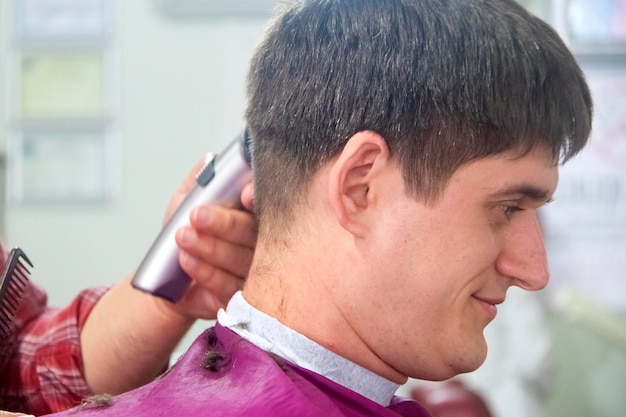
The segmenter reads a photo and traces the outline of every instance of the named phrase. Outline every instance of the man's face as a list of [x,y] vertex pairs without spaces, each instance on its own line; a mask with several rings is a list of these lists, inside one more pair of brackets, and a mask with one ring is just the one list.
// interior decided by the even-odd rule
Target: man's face
[[425,379],[443,379],[459,373],[475,370],[485,359],[486,347],[483,332],[486,325],[496,317],[497,305],[504,301],[507,289],[513,285],[529,290],[538,290],[546,285],[549,277],[543,240],[536,210],[552,197],[558,180],[558,168],[545,152],[535,151],[521,158],[505,154],[480,160],[464,165],[454,173],[439,199],[427,205],[405,194],[399,172],[391,173],[388,179],[389,185],[378,199],[391,202],[381,212],[381,217],[372,230],[369,260],[362,282],[351,286],[344,312],[365,342],[384,362],[404,375]]

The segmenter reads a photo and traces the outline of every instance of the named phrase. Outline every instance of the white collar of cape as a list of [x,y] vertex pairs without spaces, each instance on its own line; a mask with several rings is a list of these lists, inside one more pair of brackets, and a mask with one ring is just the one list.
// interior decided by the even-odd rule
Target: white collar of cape
[[263,350],[273,353],[301,367],[319,374],[385,407],[389,406],[394,395],[399,385],[364,368],[334,353],[301,334],[284,325],[274,318],[256,309],[247,302],[239,290],[232,298],[228,304],[226,310],[222,309],[218,312],[217,321],[223,326],[231,330]]

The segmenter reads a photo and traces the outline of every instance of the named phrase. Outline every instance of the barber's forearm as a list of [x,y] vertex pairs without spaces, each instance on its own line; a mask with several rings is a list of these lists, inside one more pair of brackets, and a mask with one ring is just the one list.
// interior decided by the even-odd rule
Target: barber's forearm
[[102,393],[117,394],[138,387],[154,379],[167,365],[171,353],[181,339],[193,323],[193,319],[183,317],[164,306],[164,301],[130,287],[130,277],[115,286],[99,300],[89,317],[81,333],[81,343],[87,384],[94,393]]

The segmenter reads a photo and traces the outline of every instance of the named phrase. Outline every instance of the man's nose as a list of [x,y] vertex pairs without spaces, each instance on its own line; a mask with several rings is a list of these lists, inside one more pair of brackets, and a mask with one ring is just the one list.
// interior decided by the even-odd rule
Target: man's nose
[[530,291],[540,290],[546,286],[549,280],[549,270],[542,229],[535,210],[527,210],[517,213],[519,217],[513,220],[506,234],[502,251],[496,263],[496,268],[500,274],[513,280],[512,284]]

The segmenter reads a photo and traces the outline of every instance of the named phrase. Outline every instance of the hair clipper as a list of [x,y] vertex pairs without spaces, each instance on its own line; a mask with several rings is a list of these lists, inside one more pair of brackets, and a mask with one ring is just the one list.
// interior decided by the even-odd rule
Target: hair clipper
[[160,233],[143,260],[135,274],[132,281],[133,287],[173,302],[180,300],[191,282],[190,278],[182,269],[179,263],[179,249],[175,241],[175,233],[181,227],[189,224],[190,211],[196,206],[207,203],[230,207],[241,207],[241,192],[244,186],[251,178],[249,143],[248,132],[245,130],[234,139],[221,154],[211,160],[201,169],[196,178],[196,185],[192,188]]

